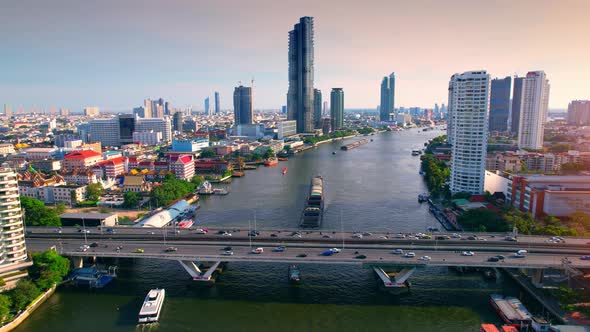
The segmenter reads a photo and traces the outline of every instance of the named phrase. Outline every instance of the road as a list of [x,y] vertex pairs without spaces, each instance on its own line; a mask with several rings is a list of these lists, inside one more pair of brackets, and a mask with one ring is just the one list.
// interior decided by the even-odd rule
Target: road
[[[43,251],[52,247],[63,254],[70,256],[127,257],[176,260],[217,261],[287,262],[306,263],[407,265],[470,266],[516,268],[563,268],[563,261],[567,256],[571,267],[582,268],[590,268],[590,261],[580,259],[582,254],[565,254],[556,249],[552,252],[531,252],[524,258],[511,258],[513,251],[500,250],[483,252],[475,252],[474,256],[464,256],[454,248],[446,248],[442,250],[422,249],[412,245],[400,246],[406,252],[411,251],[417,255],[413,258],[408,258],[392,253],[394,247],[386,245],[362,245],[354,248],[346,247],[339,253],[329,256],[322,255],[330,246],[310,243],[286,244],[285,252],[275,252],[271,250],[281,243],[274,244],[254,242],[251,247],[249,242],[235,242],[231,244],[233,256],[223,256],[225,242],[204,241],[196,242],[174,241],[173,246],[177,248],[177,252],[166,252],[165,249],[171,246],[171,242],[140,240],[96,240],[97,246],[83,252],[80,248],[85,242],[79,239],[28,239],[27,244],[30,251]],[[499,262],[487,262],[488,258],[495,255],[505,255],[506,259]],[[251,248],[263,247],[265,251],[261,254],[251,254]],[[430,261],[421,260],[421,256],[431,256]],[[143,249],[144,253],[136,253],[135,249]],[[119,252],[115,249],[120,246],[124,247]],[[360,259],[357,255],[365,255],[365,259]],[[298,257],[304,253],[307,257]]]

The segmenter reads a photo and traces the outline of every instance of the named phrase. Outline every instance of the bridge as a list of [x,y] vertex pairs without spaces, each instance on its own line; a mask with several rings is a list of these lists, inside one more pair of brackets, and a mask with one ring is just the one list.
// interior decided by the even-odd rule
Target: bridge
[[[223,262],[245,261],[250,262],[264,262],[334,264],[344,264],[382,268],[393,267],[406,267],[394,279],[390,279],[394,285],[401,285],[400,280],[406,281],[417,267],[438,266],[505,268],[515,268],[530,271],[536,284],[541,284],[544,269],[590,269],[590,261],[580,259],[590,252],[590,247],[585,238],[566,238],[564,243],[551,241],[547,236],[520,236],[517,242],[505,240],[505,236],[497,234],[480,234],[472,240],[454,238],[436,241],[437,236],[446,236],[437,232],[433,239],[418,239],[411,237],[397,238],[398,234],[379,233],[367,235],[360,238],[354,236],[358,233],[346,232],[305,231],[299,233],[283,230],[265,230],[255,237],[248,237],[248,231],[232,230],[232,236],[224,235],[211,229],[207,234],[198,234],[193,230],[155,230],[116,228],[115,233],[99,232],[94,228],[89,234],[78,232],[77,228],[63,228],[59,234],[53,229],[35,229],[27,234],[27,245],[30,251],[41,251],[53,248],[74,260],[76,265],[82,264],[84,257],[99,257],[143,258],[173,260],[178,261],[194,280],[210,280],[213,272]],[[412,252],[416,255],[412,257],[392,253],[394,249]],[[331,255],[324,255],[325,250],[337,247],[341,252]],[[519,250],[527,250],[525,257],[517,258],[513,254]],[[80,247],[85,243],[97,245],[84,252]],[[262,254],[252,254],[252,248],[265,248]],[[507,257],[496,261],[489,261],[490,257],[500,255]],[[232,255],[225,254],[223,249],[228,246],[232,246]],[[209,267],[205,272],[200,269],[201,263],[209,263]],[[272,251],[279,246],[285,246],[285,251]],[[171,252],[165,250],[172,245],[178,250]],[[474,252],[472,257],[463,255],[464,251]],[[387,286],[386,278],[376,270]]]

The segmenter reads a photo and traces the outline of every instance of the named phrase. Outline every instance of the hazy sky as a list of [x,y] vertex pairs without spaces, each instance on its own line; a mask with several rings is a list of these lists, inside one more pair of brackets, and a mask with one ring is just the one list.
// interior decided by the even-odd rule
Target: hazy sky
[[286,103],[287,82],[287,36],[300,16],[313,16],[315,20],[315,87],[321,89],[327,101],[331,87],[344,87],[346,108],[376,107],[379,102],[379,87],[382,76],[396,72],[396,106],[432,107],[435,102],[446,103],[448,79],[453,73],[485,68],[492,76],[523,75],[530,70],[545,70],[551,83],[550,108],[565,108],[571,99],[590,99],[590,1],[538,0],[500,1],[468,0],[399,1],[255,0],[182,1],[116,0],[83,1],[79,0],[1,0],[0,5],[0,104],[9,103],[13,108],[37,106],[41,108],[65,106],[77,112],[85,105],[97,105],[104,109],[125,110],[141,104],[145,97],[163,97],[177,106],[195,105],[197,109],[203,109],[203,99],[219,90],[223,108],[231,108],[233,88],[240,80],[245,83],[255,78],[255,108],[277,108]]

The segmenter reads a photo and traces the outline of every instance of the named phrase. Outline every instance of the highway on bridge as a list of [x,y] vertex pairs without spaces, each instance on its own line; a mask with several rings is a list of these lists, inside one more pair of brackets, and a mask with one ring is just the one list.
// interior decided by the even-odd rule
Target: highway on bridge
[[[251,245],[248,241],[178,241],[114,239],[92,239],[85,242],[84,239],[48,238],[27,238],[27,248],[32,251],[43,251],[52,248],[67,256],[80,257],[110,257],[179,260],[189,260],[202,262],[215,261],[285,262],[292,263],[306,263],[396,265],[422,265],[527,268],[564,268],[566,264],[571,267],[580,268],[590,268],[590,260],[581,260],[584,252],[572,249],[550,248],[539,250],[532,250],[523,258],[513,258],[515,248],[502,248],[486,247],[484,253],[477,247],[465,247],[461,249],[474,251],[474,256],[463,256],[462,251],[452,246],[440,246],[435,249],[427,245],[415,245],[408,243],[401,245],[367,244],[346,244],[342,252],[323,257],[323,252],[332,247],[342,247],[337,245],[304,242],[294,243],[282,243],[278,240],[274,243],[254,241]],[[408,252],[415,252],[415,257],[406,257],[392,252],[398,248]],[[489,262],[489,257],[503,254],[506,258],[497,262]],[[258,247],[265,248],[262,254],[253,254],[251,250]],[[224,248],[229,245],[234,255],[224,255]],[[281,253],[272,250],[281,244],[287,248]],[[80,247],[85,243],[92,246],[86,252]],[[178,250],[171,252],[165,250],[172,245]],[[424,256],[430,256],[429,260],[420,259]],[[136,249],[142,249],[143,253],[138,253]]]

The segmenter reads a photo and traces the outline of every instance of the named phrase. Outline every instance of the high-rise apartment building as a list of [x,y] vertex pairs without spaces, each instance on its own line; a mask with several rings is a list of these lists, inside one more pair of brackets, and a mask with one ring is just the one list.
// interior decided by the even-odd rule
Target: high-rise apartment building
[[4,114],[6,117],[10,117],[12,113],[11,110],[10,105],[6,104],[4,104]]
[[550,86],[545,73],[542,71],[534,71],[527,73],[523,83],[523,91],[521,111],[519,123],[518,144],[518,148],[540,149],[543,147],[544,129],[547,114]]
[[100,114],[99,107],[84,107],[84,114],[85,116],[94,117],[98,116]]
[[484,70],[479,71],[472,71],[453,75],[449,83],[449,118],[452,122],[449,138],[452,142],[451,179],[450,189],[452,193],[465,192],[473,194],[481,194],[484,189],[485,168],[488,132],[489,103],[490,97],[490,76]]
[[172,142],[172,124],[169,117],[165,118],[141,119],[136,119],[135,127],[135,131],[142,132],[147,131],[162,132],[162,139],[167,142]]
[[509,76],[502,79],[496,78],[491,81],[490,103],[489,120],[489,132],[493,131],[504,132],[508,130],[508,121],[510,113],[511,101],[511,86],[512,80]]
[[388,77],[383,77],[381,85],[380,114],[380,121],[390,121],[393,117],[395,120],[395,74],[391,73]]
[[209,116],[210,114],[210,106],[209,97],[206,97],[204,101],[204,107],[205,115]]
[[332,132],[343,128],[344,108],[344,93],[342,88],[333,88],[331,92],[330,100],[331,112],[331,122]]
[[590,125],[590,100],[574,100],[569,103],[568,108],[567,120],[568,124],[575,125]]
[[220,108],[220,97],[219,92],[215,92],[214,94],[215,108],[215,114],[219,114],[221,109]]
[[322,107],[322,95],[321,90],[318,89],[314,89],[314,128],[321,128]]
[[173,129],[174,131],[183,132],[183,114],[181,111],[177,111],[173,116]]
[[143,116],[140,117],[144,118],[151,118],[152,116],[152,101],[149,99],[145,99],[144,101],[143,112]]
[[89,123],[90,127],[89,134],[89,143],[100,142],[104,146],[121,146],[120,133],[120,128],[119,119],[115,117],[114,118],[104,119],[92,119]]
[[520,122],[520,116],[522,105],[523,88],[523,84],[524,78],[515,76],[513,82],[513,90],[512,97],[510,130],[513,135],[517,135],[519,130]]
[[27,276],[26,268],[33,263],[27,260],[27,253],[25,239],[23,212],[21,209],[19,191],[16,172],[8,168],[0,167],[0,200],[3,204],[0,204],[1,237],[0,256],[0,278],[7,279],[7,277]]
[[288,120],[297,120],[297,133],[313,132],[314,127],[314,119],[313,117],[314,105],[314,41],[313,17],[302,17],[300,20],[289,33],[289,50],[288,54],[289,70],[289,88],[287,96],[288,116]]
[[136,118],[135,114],[122,114],[118,116],[119,122],[119,134],[120,144],[129,144],[134,142],[133,138],[133,134],[135,130]]
[[240,85],[239,87],[235,87],[233,99],[234,103],[234,123],[236,126],[242,124],[253,124],[253,104],[252,87],[245,87]]

